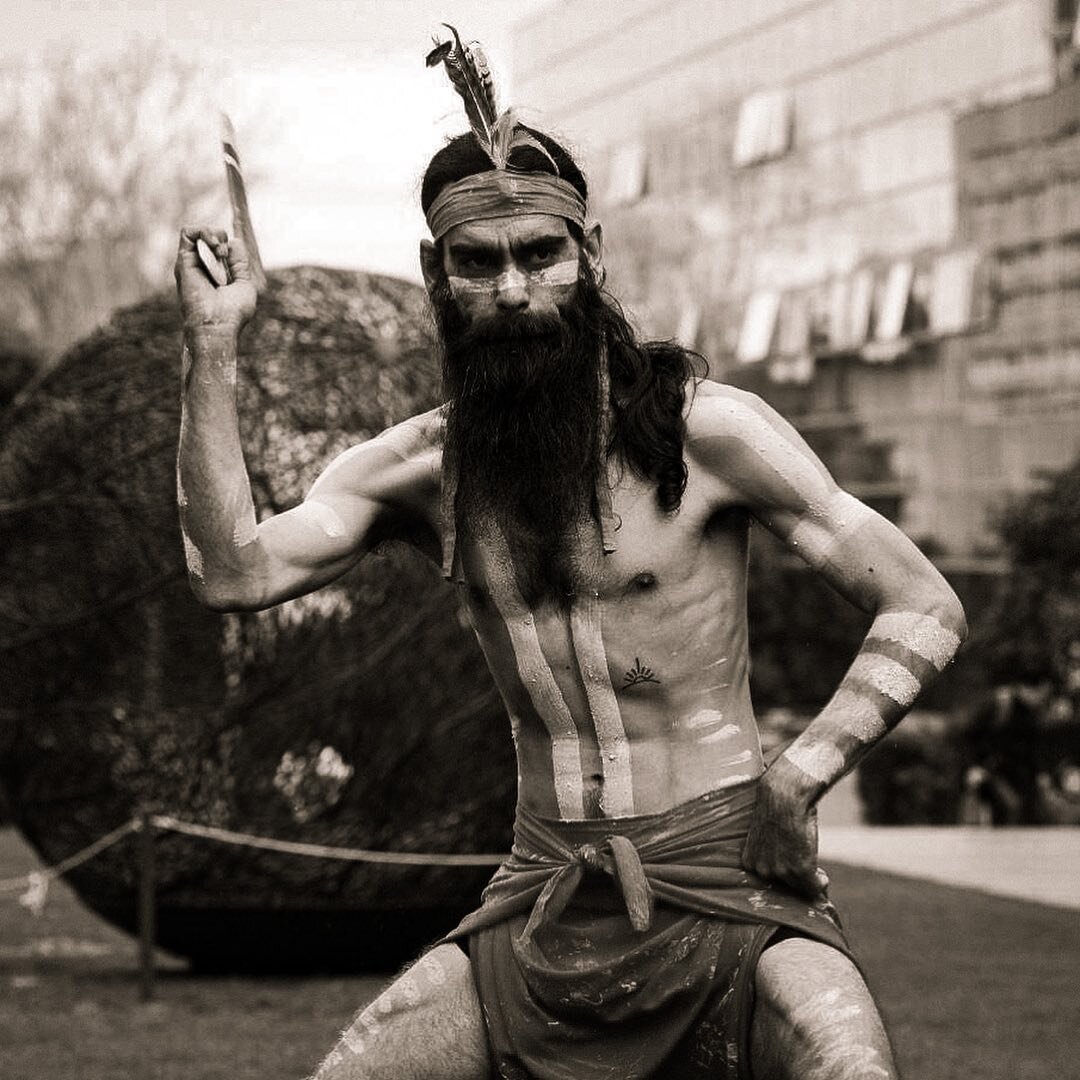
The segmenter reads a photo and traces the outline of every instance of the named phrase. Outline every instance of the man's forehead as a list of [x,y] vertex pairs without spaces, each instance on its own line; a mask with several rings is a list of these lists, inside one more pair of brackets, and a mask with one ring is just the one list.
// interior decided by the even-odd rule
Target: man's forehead
[[539,213],[524,215],[511,215],[481,219],[462,223],[450,229],[442,240],[450,248],[457,246],[499,246],[506,242],[512,245],[529,243],[544,240],[563,240],[571,237],[566,219],[555,215]]

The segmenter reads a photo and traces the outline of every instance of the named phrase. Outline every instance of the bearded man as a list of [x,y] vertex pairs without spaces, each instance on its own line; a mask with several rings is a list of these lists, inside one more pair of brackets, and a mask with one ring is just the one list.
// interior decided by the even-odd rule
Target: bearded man
[[[693,355],[670,343],[642,343],[603,289],[601,230],[587,220],[587,183],[564,147],[520,124],[509,131],[510,152],[498,161],[474,133],[451,140],[429,163],[420,199],[433,235],[419,253],[444,353],[445,406],[405,421],[331,462],[301,505],[257,524],[240,447],[234,401],[236,336],[256,303],[243,243],[207,229],[183,230],[177,266],[188,352],[179,458],[180,504],[192,586],[214,610],[257,610],[321,587],[346,571],[376,543],[396,535],[422,547],[456,584],[510,714],[519,770],[514,849],[486,889],[481,907],[388,987],[350,1026],[317,1072],[318,1080],[637,1077],[891,1078],[897,1073],[878,1011],[851,957],[817,861],[816,802],[907,711],[921,686],[946,665],[965,634],[963,611],[943,578],[895,527],[839,488],[793,428],[753,395],[700,378]],[[746,615],[747,544],[751,518],[761,522],[873,619],[867,639],[834,697],[800,737],[766,770],[749,693]],[[215,290],[198,266],[199,239],[228,261],[232,283]]]

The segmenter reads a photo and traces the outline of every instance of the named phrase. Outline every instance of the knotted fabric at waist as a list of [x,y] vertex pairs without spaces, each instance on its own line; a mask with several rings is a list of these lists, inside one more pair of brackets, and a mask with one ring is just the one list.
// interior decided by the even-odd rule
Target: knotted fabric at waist
[[598,842],[587,842],[570,849],[565,855],[567,861],[550,876],[537,898],[523,933],[524,941],[531,941],[536,930],[543,925],[557,920],[577,891],[586,871],[602,872],[613,878],[622,894],[631,926],[638,932],[647,930],[652,922],[652,890],[646,877],[638,850],[626,835],[610,834]]
[[688,912],[792,927],[846,949],[832,906],[824,896],[812,902],[743,869],[741,856],[758,791],[757,779],[705,794],[661,813],[612,819],[564,820],[540,817],[521,805],[517,808],[511,857],[499,867],[485,890],[481,906],[443,940],[455,940],[527,913],[518,945],[529,949],[538,930],[557,923],[586,878],[606,875],[620,895],[633,931],[645,932],[652,923],[656,902]]

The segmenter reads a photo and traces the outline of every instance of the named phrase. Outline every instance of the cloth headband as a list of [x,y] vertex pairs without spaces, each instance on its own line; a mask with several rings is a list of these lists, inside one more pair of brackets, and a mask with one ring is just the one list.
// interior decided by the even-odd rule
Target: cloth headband
[[426,216],[433,238],[438,240],[455,226],[470,221],[497,217],[548,214],[564,218],[583,229],[586,218],[585,203],[580,194],[568,181],[546,173],[534,172],[525,173],[494,169],[467,177],[446,186],[433,201]]

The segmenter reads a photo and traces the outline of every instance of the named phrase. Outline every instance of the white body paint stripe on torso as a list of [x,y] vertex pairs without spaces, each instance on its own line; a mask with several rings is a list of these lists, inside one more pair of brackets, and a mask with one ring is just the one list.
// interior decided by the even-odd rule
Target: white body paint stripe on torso
[[601,804],[605,816],[613,817],[633,815],[634,803],[630,748],[608,667],[602,635],[602,608],[598,598],[589,596],[574,602],[570,616],[574,650],[586,693],[599,747],[604,782]]
[[[491,583],[490,593],[509,635],[519,676],[552,741],[552,754],[555,792],[561,818],[585,818],[583,781],[578,733],[573,718],[541,648],[534,617],[526,608],[514,582],[512,565],[505,537],[497,530],[497,548],[494,552],[502,581]],[[512,590],[516,602],[524,614],[511,613],[499,598],[501,589]]]

